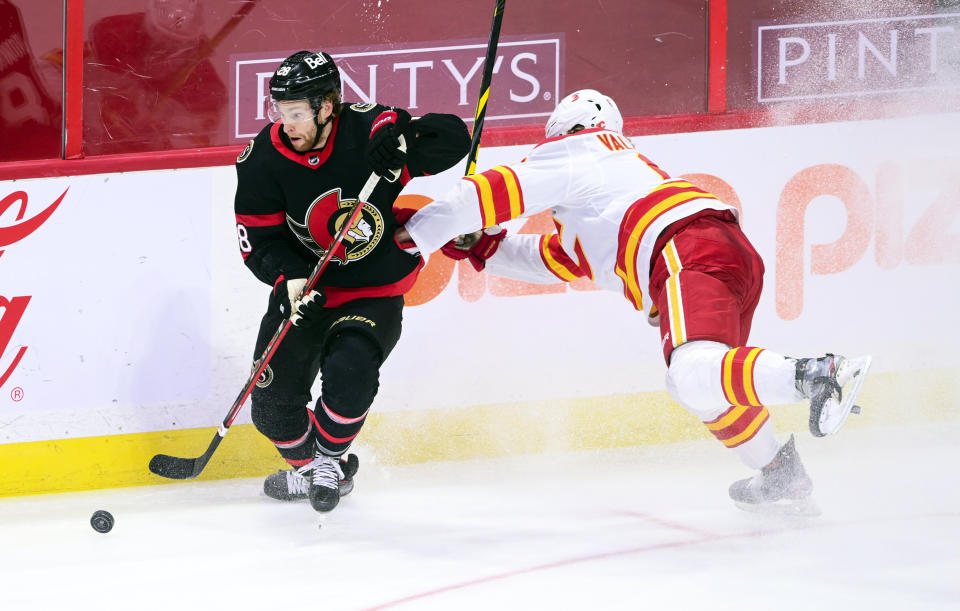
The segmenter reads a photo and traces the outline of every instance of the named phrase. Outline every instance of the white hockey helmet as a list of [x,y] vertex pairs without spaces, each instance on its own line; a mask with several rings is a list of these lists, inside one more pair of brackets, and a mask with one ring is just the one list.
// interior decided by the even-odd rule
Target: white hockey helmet
[[547,138],[563,135],[576,125],[581,125],[585,128],[601,127],[622,134],[623,120],[616,103],[609,97],[593,89],[582,89],[572,93],[561,100],[547,121],[545,130]]

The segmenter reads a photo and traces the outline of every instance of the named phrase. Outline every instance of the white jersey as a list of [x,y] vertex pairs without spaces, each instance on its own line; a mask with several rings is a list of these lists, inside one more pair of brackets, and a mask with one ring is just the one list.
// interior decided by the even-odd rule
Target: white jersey
[[491,274],[537,283],[552,283],[588,277],[602,289],[622,291],[638,310],[644,309],[643,296],[648,286],[650,262],[657,237],[671,224],[706,209],[738,211],[682,179],[673,179],[635,149],[630,140],[614,132],[596,128],[542,141],[518,164],[499,166],[461,180],[458,185],[413,215],[405,226],[422,253],[432,253],[455,236],[552,209],[557,234],[508,234],[484,268]]

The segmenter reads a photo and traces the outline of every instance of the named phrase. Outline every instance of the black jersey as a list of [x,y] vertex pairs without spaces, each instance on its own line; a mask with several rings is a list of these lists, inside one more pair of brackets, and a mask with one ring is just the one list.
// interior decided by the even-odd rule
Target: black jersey
[[[388,107],[377,104],[345,105],[322,150],[299,153],[290,147],[280,121],[264,128],[239,156],[236,165],[238,181],[235,208],[239,243],[244,262],[257,278],[272,286],[281,275],[291,278],[308,276],[348,216],[372,170],[363,158],[373,120]],[[405,184],[413,177],[438,173],[452,166],[467,154],[471,138],[461,118],[447,114],[428,114],[410,122],[415,135],[408,139],[408,160],[400,179],[392,183],[382,179],[366,202],[362,202],[362,213],[334,254],[317,284],[327,293],[329,308],[358,297],[402,295],[412,287],[423,260],[401,250],[392,239],[398,224],[393,213],[393,203]]]

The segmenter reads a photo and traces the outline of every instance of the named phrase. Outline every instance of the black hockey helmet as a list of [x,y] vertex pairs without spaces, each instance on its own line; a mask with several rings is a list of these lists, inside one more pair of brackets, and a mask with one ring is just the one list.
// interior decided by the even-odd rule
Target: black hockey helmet
[[270,94],[273,99],[279,101],[287,101],[307,99],[316,108],[325,96],[332,92],[341,93],[341,81],[339,72],[332,57],[324,52],[312,52],[303,50],[296,53],[285,59],[277,69],[269,81]]

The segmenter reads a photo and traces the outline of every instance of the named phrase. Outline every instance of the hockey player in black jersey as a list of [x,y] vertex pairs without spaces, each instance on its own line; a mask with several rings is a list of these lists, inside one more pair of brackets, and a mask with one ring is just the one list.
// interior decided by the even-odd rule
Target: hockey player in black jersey
[[[259,356],[284,318],[294,313],[294,326],[281,342],[252,393],[252,421],[293,468],[270,475],[263,484],[266,495],[283,500],[309,499],[316,511],[330,511],[352,487],[358,459],[346,452],[362,427],[379,387],[379,369],[400,338],[404,294],[412,287],[424,262],[394,242],[395,231],[409,215],[393,211],[393,202],[411,177],[438,173],[454,165],[467,154],[471,140],[464,122],[453,114],[429,114],[413,119],[406,110],[375,104],[344,104],[341,99],[341,77],[333,59],[327,53],[301,51],[284,60],[270,79],[270,123],[238,156],[235,207],[239,243],[244,262],[257,278],[272,287],[254,351]],[[340,230],[371,171],[383,176],[347,233],[313,291],[295,301],[312,270]],[[311,388],[318,374],[322,374],[321,395],[310,410]],[[400,150],[400,135],[408,145],[406,151]]]

